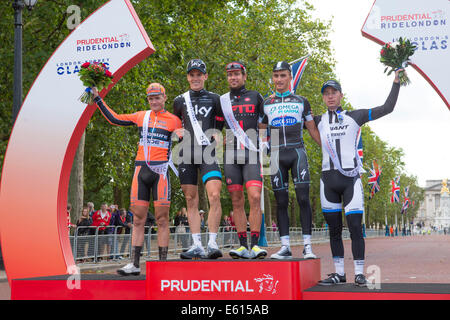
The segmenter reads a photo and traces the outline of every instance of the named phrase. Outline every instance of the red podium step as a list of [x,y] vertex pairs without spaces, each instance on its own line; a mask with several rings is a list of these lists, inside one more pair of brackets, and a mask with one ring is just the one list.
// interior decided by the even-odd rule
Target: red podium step
[[435,283],[431,284],[421,283],[385,283],[379,284],[379,288],[372,289],[365,287],[358,287],[351,283],[332,286],[315,286],[308,289],[303,292],[303,299],[306,300],[450,300],[450,284],[439,284]]
[[183,260],[163,261],[146,261],[146,275],[124,277],[113,274],[81,274],[78,279],[73,275],[65,275],[23,279],[15,279],[11,281],[11,299],[16,300],[122,300],[126,299],[135,300],[220,300],[302,300],[302,291],[315,285],[320,278],[320,259],[310,260],[296,259],[287,261],[218,259],[213,261],[207,260],[189,261]]
[[145,275],[139,276],[121,277],[117,275],[81,274],[79,281],[75,280],[73,276],[65,275],[24,279],[15,279],[11,281],[11,299],[14,300],[145,300]]
[[147,299],[152,300],[277,300],[302,300],[302,291],[315,285],[320,279],[320,259],[311,260],[297,259],[284,261],[264,260],[243,260],[221,259],[212,261],[208,260],[182,261],[148,261],[146,265],[147,278],[146,283]]

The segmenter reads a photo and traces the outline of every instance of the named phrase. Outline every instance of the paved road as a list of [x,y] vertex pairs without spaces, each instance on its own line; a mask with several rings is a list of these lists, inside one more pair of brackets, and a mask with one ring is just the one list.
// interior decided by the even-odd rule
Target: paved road
[[[386,238],[387,237],[366,239],[366,268],[371,265],[377,265],[380,269],[381,283],[450,283],[450,235],[426,235],[424,236],[418,236]],[[331,251],[328,243],[313,244],[313,251],[321,260],[321,272],[323,278],[329,273],[334,272],[334,266],[331,257]],[[351,252],[351,244],[350,240],[344,240],[345,258],[345,269],[347,273],[347,281],[352,282],[354,277],[353,264]],[[10,299],[10,290],[7,280],[0,282],[0,300]],[[300,258],[302,247],[294,247],[293,252],[294,256]],[[278,248],[268,248],[269,255],[277,251]],[[104,273],[114,273],[114,269],[108,269]]]

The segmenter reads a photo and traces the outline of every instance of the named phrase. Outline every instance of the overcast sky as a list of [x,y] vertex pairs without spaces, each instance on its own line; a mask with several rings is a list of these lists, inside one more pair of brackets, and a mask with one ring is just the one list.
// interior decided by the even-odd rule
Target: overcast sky
[[[408,86],[401,88],[398,101],[393,113],[375,121],[368,123],[372,130],[390,146],[403,149],[404,153],[405,170],[408,174],[417,176],[420,185],[425,186],[425,180],[450,178],[450,146],[449,139],[450,111],[434,89],[429,84],[414,68],[408,66],[407,71],[412,83]],[[383,104],[389,93],[394,76],[387,77],[384,73],[384,67],[379,61],[380,45],[362,36],[361,30],[365,20],[374,2],[373,0],[310,0],[317,10],[313,16],[322,19],[330,19],[333,15],[332,24],[333,31],[329,36],[337,63],[335,72],[341,83],[345,96],[355,109],[370,108]]]

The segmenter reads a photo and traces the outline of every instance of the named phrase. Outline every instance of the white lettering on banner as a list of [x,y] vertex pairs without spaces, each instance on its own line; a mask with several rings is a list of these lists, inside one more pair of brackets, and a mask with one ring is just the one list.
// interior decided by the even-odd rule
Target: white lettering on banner
[[176,292],[240,292],[248,293],[255,291],[251,288],[248,280],[243,281],[239,280],[235,281],[236,280],[166,280],[162,279],[160,285],[161,283],[161,291],[163,292],[167,291]]

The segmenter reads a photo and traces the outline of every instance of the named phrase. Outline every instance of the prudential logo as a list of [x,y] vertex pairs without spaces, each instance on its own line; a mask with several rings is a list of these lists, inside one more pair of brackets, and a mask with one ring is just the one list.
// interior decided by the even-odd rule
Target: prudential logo
[[100,51],[111,50],[123,48],[130,48],[131,46],[130,36],[126,33],[124,34],[107,36],[94,38],[82,39],[76,39],[76,51],[81,52]]
[[233,293],[257,293],[261,294],[265,292],[267,293],[276,294],[279,281],[275,279],[271,274],[263,274],[262,276],[254,278],[251,280],[211,279],[196,280],[192,279],[162,279],[160,282],[160,288],[161,292],[182,293],[202,292]]

